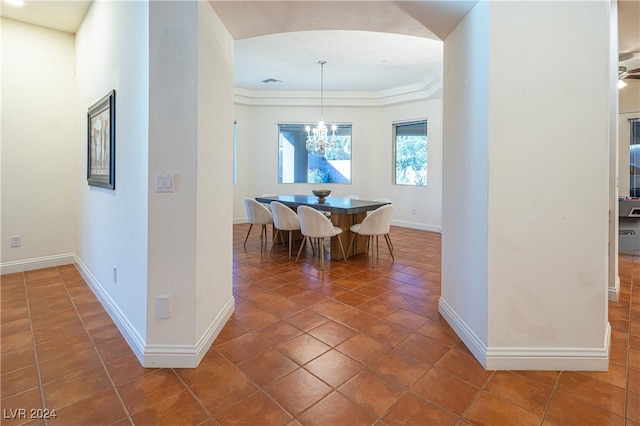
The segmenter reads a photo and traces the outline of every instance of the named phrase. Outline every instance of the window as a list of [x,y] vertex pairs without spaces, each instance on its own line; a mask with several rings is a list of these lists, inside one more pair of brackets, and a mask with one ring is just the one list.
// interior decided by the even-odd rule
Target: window
[[394,184],[399,185],[427,186],[427,120],[420,120],[418,121],[402,122],[393,124],[393,136],[394,144],[393,148],[394,160]]
[[351,124],[339,124],[336,132],[337,140],[335,145],[328,148],[324,156],[308,153],[306,149],[306,139],[307,135],[304,124],[279,124],[279,156],[278,183],[328,183],[351,184]]
[[640,197],[640,119],[629,119],[630,129],[630,196],[635,197]]

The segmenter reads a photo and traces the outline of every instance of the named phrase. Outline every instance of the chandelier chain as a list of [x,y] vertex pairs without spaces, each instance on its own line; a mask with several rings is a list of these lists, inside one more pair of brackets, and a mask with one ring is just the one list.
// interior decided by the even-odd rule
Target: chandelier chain
[[324,120],[324,66],[327,62],[322,60],[318,62],[321,66],[321,80],[320,84],[321,88],[321,120]]
[[321,116],[320,120],[315,127],[305,126],[307,134],[306,147],[308,152],[317,155],[324,157],[328,149],[335,147],[337,138],[336,135],[337,127],[334,123],[331,127],[331,135],[324,121],[324,66],[327,61],[321,60],[317,62],[321,65],[321,79],[320,83],[321,95]]

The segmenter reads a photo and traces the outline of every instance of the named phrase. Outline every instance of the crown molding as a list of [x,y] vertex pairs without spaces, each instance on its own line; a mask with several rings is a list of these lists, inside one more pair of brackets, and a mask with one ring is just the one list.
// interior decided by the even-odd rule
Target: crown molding
[[[379,91],[338,91],[324,92],[324,107],[379,107],[441,97],[443,83],[442,74],[428,76],[420,83]],[[320,100],[318,91],[298,91],[250,90],[236,87],[234,95],[235,103],[239,105],[254,106],[277,106],[300,107],[305,106],[316,107]]]

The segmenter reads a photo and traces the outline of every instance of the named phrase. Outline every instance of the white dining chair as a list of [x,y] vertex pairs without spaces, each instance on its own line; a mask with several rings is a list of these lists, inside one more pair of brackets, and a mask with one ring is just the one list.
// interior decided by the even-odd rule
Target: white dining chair
[[384,235],[388,247],[392,258],[394,261],[393,248],[389,235],[391,218],[393,210],[393,204],[387,204],[373,211],[360,223],[351,226],[349,230],[353,233],[347,253],[348,255],[351,251],[356,234],[363,235],[368,237],[367,244],[367,255],[371,247],[371,267],[374,266],[373,254],[374,250],[374,242],[373,237],[376,237],[375,243],[376,249],[376,254],[379,252],[378,241],[378,235]]
[[253,225],[261,225],[261,232],[260,236],[261,246],[261,251],[264,244],[265,248],[267,244],[267,229],[266,225],[273,223],[273,217],[271,211],[261,203],[251,198],[245,198],[244,202],[248,221],[250,224],[244,243],[245,248],[250,233],[252,229]]
[[[324,238],[337,237],[345,262],[347,259],[340,236],[342,229],[333,225],[331,221],[321,212],[310,207],[306,206],[299,206],[297,210],[303,236],[306,237],[319,239],[318,249],[320,256],[321,270],[324,270]],[[306,240],[304,238],[297,255],[296,262],[297,262],[305,245]]]
[[[379,202],[391,203],[391,200],[386,198],[380,197],[378,198],[376,198],[372,201]],[[391,235],[387,234],[386,239],[392,250],[393,249],[393,245],[391,241],[390,236]],[[372,213],[372,211],[368,211],[367,214],[368,215]]]
[[273,221],[276,232],[273,238],[271,251],[272,251],[276,243],[278,235],[282,236],[279,231],[288,231],[289,235],[289,240],[288,244],[289,252],[289,259],[291,259],[292,236],[293,232],[301,229],[300,221],[298,215],[294,210],[279,202],[273,201],[270,205],[273,217]]

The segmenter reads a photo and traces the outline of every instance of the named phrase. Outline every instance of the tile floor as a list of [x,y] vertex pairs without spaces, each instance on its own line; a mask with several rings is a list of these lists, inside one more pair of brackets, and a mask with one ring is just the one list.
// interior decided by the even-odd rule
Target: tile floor
[[[396,258],[392,264],[383,242],[375,270],[369,269],[364,254],[347,262],[329,261],[323,274],[317,270],[318,260],[309,250],[299,263],[287,260],[287,249],[279,247],[272,253],[259,251],[258,232],[251,236],[246,250],[242,248],[247,225],[235,225],[234,230],[234,287],[237,310],[197,369],[143,369],[104,310],[72,265],[1,276],[1,386],[2,424],[99,425],[234,425],[410,425],[640,425],[640,292],[633,287],[636,270],[640,275],[640,255],[620,254],[621,295],[618,303],[610,303],[610,317],[613,333],[609,372],[604,373],[535,371],[484,371],[438,314],[440,246],[440,234],[392,227]],[[31,415],[51,414],[44,409],[55,410],[56,418],[30,420]]]

